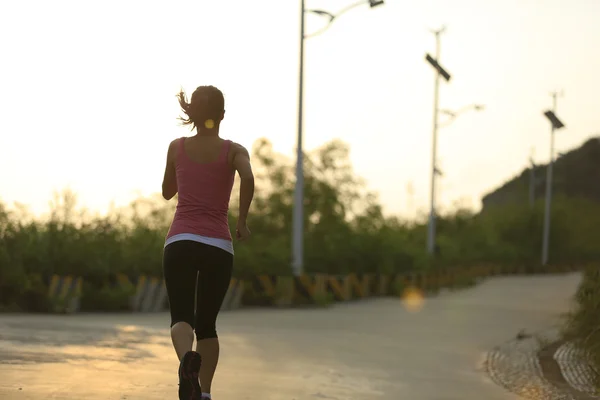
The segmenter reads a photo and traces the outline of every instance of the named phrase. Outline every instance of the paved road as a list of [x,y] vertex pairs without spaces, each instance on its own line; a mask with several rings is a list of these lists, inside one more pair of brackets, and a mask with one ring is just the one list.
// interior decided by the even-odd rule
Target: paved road
[[[481,369],[486,350],[511,338],[522,329],[534,331],[556,323],[558,314],[567,310],[580,278],[577,274],[558,276],[491,279],[472,289],[444,294],[424,301],[420,309],[409,308],[398,299],[386,299],[339,305],[327,310],[242,310],[222,313],[219,323],[222,351],[221,363],[213,387],[215,400],[302,400],[306,399],[453,400],[515,400],[515,396],[492,383]],[[0,399],[88,399],[93,400],[176,399],[176,373],[177,363],[168,336],[168,315],[110,315],[61,316],[0,315]]]

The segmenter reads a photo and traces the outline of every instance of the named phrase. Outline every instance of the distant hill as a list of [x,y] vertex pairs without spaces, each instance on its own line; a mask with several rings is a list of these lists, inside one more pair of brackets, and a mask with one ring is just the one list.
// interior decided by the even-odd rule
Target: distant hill
[[[569,197],[581,197],[600,202],[600,136],[587,141],[579,148],[572,150],[556,159],[553,169],[553,194],[559,194]],[[482,198],[483,210],[492,206],[513,203],[519,203],[528,204],[529,199],[531,176],[531,171],[528,167],[519,175],[507,182],[497,189]],[[535,184],[535,200],[545,197],[547,164],[538,165],[534,168]]]

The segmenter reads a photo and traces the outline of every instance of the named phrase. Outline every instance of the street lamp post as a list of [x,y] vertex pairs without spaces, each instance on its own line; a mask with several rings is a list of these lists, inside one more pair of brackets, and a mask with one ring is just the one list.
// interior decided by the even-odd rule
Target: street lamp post
[[552,93],[553,101],[553,106],[552,110],[546,111],[544,114],[551,124],[550,149],[550,158],[547,169],[546,188],[545,210],[544,219],[542,254],[542,265],[546,265],[548,261],[549,245],[550,218],[551,208],[552,186],[554,155],[554,147],[555,131],[564,127],[563,122],[555,115],[558,92]]
[[435,253],[436,209],[435,211],[436,180],[437,176],[441,175],[441,171],[437,168],[437,139],[438,129],[441,127],[438,120],[439,114],[442,113],[450,116],[452,121],[460,114],[465,111],[472,109],[478,111],[484,109],[483,105],[476,104],[465,107],[455,112],[439,109],[439,91],[440,77],[443,77],[446,82],[450,82],[451,74],[440,65],[440,35],[445,31],[445,27],[433,32],[436,38],[436,51],[435,58],[426,53],[426,60],[436,71],[434,91],[434,111],[433,122],[432,155],[431,188],[430,207],[427,242],[427,251],[432,257]]
[[305,0],[301,0],[301,21],[300,36],[299,77],[298,112],[297,143],[296,182],[294,196],[293,221],[292,244],[292,268],[295,275],[301,275],[303,264],[303,233],[304,229],[303,212],[303,195],[304,185],[303,162],[303,116],[304,60],[305,22]]
[[[303,112],[304,90],[304,43],[305,39],[320,34],[330,27],[333,22],[343,14],[356,7],[363,4],[368,4],[372,8],[384,4],[384,0],[361,0],[350,5],[335,14],[321,10],[307,10],[305,4],[305,0],[301,0],[300,41],[299,72],[298,115],[297,131],[296,180],[294,196],[292,239],[292,268],[294,275],[298,276],[303,274],[303,260],[304,206],[303,202],[304,198],[303,142]],[[305,15],[307,12],[327,17],[329,20],[326,26],[318,31],[309,35],[305,34]]]
[[435,185],[437,173],[436,163],[437,153],[437,140],[439,105],[439,89],[440,77],[444,77],[447,82],[450,81],[451,75],[439,64],[440,52],[440,35],[445,29],[443,26],[440,30],[434,31],[436,39],[436,53],[434,58],[426,53],[426,60],[436,71],[434,90],[434,104],[433,127],[432,152],[432,160],[430,209],[428,229],[427,246],[428,253],[433,256],[435,247],[434,239],[435,235]]

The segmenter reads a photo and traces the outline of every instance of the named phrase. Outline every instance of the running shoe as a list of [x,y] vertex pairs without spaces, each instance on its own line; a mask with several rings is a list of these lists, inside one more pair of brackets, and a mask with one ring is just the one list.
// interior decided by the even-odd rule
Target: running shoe
[[179,379],[179,400],[201,400],[201,389],[198,378],[201,363],[201,359],[199,353],[192,351],[188,351],[184,356],[180,364],[178,373]]

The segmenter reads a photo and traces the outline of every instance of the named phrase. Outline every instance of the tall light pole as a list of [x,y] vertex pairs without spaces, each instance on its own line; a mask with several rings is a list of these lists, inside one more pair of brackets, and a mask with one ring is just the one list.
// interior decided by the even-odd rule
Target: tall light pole
[[430,209],[427,242],[427,249],[429,254],[433,255],[435,251],[435,187],[437,172],[436,162],[437,154],[437,137],[438,125],[439,103],[439,89],[440,77],[444,77],[447,82],[450,81],[450,74],[439,64],[440,54],[440,35],[444,32],[445,26],[434,32],[436,40],[436,48],[435,59],[426,53],[426,59],[436,71],[434,90],[434,104],[433,127],[432,150],[431,192],[430,199]]
[[427,250],[430,255],[434,255],[435,251],[436,212],[435,207],[436,179],[440,172],[437,166],[437,138],[438,130],[440,126],[438,120],[439,114],[444,113],[450,116],[452,121],[461,113],[469,109],[480,110],[485,107],[477,104],[465,107],[457,112],[453,112],[439,109],[439,91],[440,77],[443,77],[446,82],[450,82],[451,76],[440,64],[440,35],[445,31],[445,27],[433,32],[436,38],[436,51],[435,58],[426,53],[426,60],[436,71],[434,90],[434,111],[433,120],[432,155],[431,185],[430,208],[427,242]]
[[298,112],[297,143],[296,182],[295,186],[293,216],[292,249],[292,267],[294,275],[298,276],[302,274],[303,264],[303,240],[304,222],[303,213],[304,185],[303,162],[303,121],[304,63],[305,20],[305,0],[301,0],[301,21],[300,36],[299,77]]
[[[305,4],[305,0],[301,0],[300,21],[300,45],[299,68],[298,118],[297,129],[296,181],[294,196],[292,238],[292,269],[295,276],[302,275],[304,267],[303,233],[304,233],[304,177],[303,162],[303,117],[304,85],[304,45],[305,39],[320,34],[330,27],[333,22],[341,15],[357,6],[368,3],[371,8],[384,4],[384,0],[361,0],[350,5],[335,14],[322,10],[307,10]],[[309,35],[305,34],[305,13],[312,13],[318,15],[327,17],[329,19],[328,23],[325,27],[314,33]]]
[[546,265],[548,261],[549,243],[550,222],[552,186],[554,155],[554,148],[555,130],[563,128],[564,124],[558,118],[555,114],[558,92],[552,92],[553,106],[552,110],[546,111],[544,114],[551,124],[550,149],[550,158],[547,169],[546,188],[545,210],[543,234],[542,257],[542,265]]
[[427,248],[428,253],[433,256],[435,252],[436,211],[435,209],[436,179],[441,173],[437,166],[437,136],[440,126],[438,120],[439,114],[442,113],[450,116],[452,121],[460,114],[465,111],[472,109],[477,111],[481,110],[485,107],[479,104],[475,104],[465,107],[455,112],[439,109],[439,91],[440,77],[444,78],[445,82],[450,82],[451,76],[440,64],[440,36],[445,30],[445,26],[434,32],[436,40],[436,51],[435,58],[428,54],[425,56],[426,61],[436,70],[434,90],[434,111],[433,120],[432,155],[431,188],[429,221],[428,225]]

